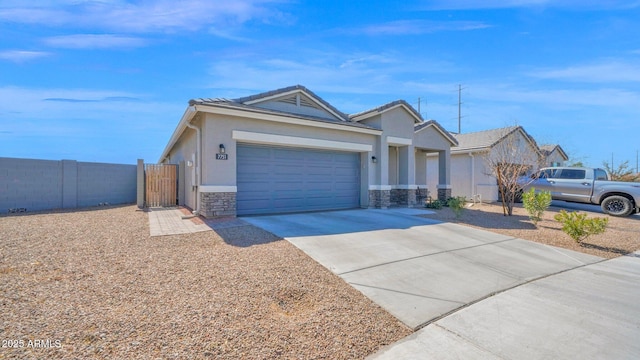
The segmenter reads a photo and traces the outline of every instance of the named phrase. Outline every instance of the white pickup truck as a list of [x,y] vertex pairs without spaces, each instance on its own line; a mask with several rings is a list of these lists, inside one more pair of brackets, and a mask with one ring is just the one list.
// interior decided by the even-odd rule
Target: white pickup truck
[[529,177],[520,180],[524,192],[532,187],[539,191],[549,191],[553,199],[579,203],[589,203],[600,205],[604,213],[614,216],[627,216],[640,211],[640,183],[611,181],[608,173],[604,169],[576,167],[555,167],[551,168],[543,168]]

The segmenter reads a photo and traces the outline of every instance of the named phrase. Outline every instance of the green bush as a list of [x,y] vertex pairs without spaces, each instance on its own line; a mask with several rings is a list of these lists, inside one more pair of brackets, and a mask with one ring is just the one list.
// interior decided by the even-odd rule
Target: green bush
[[554,219],[563,224],[562,230],[572,238],[579,244],[589,236],[602,233],[605,231],[608,224],[608,218],[587,218],[587,214],[583,213],[573,212],[569,213],[562,209],[560,212],[554,216]]
[[444,204],[441,200],[437,199],[435,200],[426,202],[425,205],[428,209],[429,208],[437,210],[441,209],[444,205]]
[[462,214],[464,207],[465,202],[466,204],[466,198],[463,196],[459,196],[457,197],[452,197],[447,200],[447,204],[452,210],[457,218],[459,218]]
[[543,212],[547,210],[550,205],[552,200],[551,193],[547,191],[538,192],[536,193],[533,187],[526,192],[522,194],[523,207],[527,210],[530,219],[537,228],[537,221],[543,220],[542,219]]

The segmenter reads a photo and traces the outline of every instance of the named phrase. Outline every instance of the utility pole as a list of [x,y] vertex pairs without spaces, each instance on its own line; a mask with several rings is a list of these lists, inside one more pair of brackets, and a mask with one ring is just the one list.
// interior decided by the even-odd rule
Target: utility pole
[[612,151],[611,158],[611,171],[615,170],[614,169],[614,154]]
[[425,110],[424,117],[423,115],[421,111],[421,97],[419,97],[418,100],[418,109],[417,107],[418,113],[424,118],[422,119],[428,120],[426,109],[428,105],[428,102],[426,98],[425,101]]

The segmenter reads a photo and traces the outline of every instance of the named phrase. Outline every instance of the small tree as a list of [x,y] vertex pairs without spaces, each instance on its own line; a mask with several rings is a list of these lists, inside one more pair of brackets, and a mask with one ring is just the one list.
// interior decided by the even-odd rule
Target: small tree
[[512,216],[514,204],[519,197],[522,187],[527,184],[522,182],[523,176],[538,168],[541,157],[536,143],[520,126],[503,129],[503,133],[484,158],[486,166],[492,176],[496,177],[500,197],[502,201],[504,215]]
[[599,218],[597,217],[588,219],[586,213],[573,212],[569,213],[562,209],[559,213],[554,216],[554,219],[562,223],[562,230],[575,240],[578,244],[582,244],[582,241],[592,235],[603,233],[605,231],[608,224],[608,218]]
[[527,192],[523,193],[522,197],[523,201],[523,206],[527,211],[530,219],[537,228],[537,221],[542,220],[542,215],[548,208],[551,204],[552,198],[550,192],[546,191],[536,192],[534,188],[530,188]]
[[629,161],[625,161],[619,164],[615,170],[606,160],[603,163],[604,168],[610,175],[612,180],[617,181],[640,182],[640,178],[639,174],[635,174],[632,169],[629,168]]
[[464,205],[467,199],[463,196],[459,196],[457,197],[452,197],[447,200],[447,205],[451,208],[454,213],[456,218],[458,218],[461,216],[464,209]]

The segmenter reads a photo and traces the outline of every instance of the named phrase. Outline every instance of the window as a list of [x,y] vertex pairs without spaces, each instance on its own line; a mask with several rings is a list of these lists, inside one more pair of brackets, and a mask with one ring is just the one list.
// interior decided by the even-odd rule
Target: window
[[562,169],[560,173],[557,177],[557,178],[564,179],[584,179],[585,177],[586,172],[585,170],[573,169]]
[[596,169],[595,172],[595,180],[604,180],[604,181],[608,180],[608,177],[607,172],[601,169]]
[[543,179],[549,178],[553,178],[556,171],[555,169],[546,169],[532,176],[534,178],[537,178],[535,177]]

